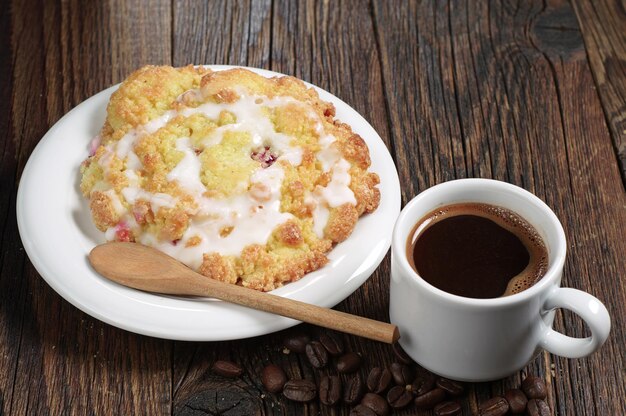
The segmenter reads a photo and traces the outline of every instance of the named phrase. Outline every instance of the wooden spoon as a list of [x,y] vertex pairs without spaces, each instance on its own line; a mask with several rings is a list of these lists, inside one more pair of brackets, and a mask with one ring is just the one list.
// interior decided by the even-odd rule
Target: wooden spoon
[[123,285],[144,291],[177,295],[207,296],[259,310],[292,318],[301,321],[387,343],[393,343],[399,339],[398,328],[394,325],[325,308],[211,279],[196,272],[169,256],[155,249],[135,243],[111,242],[96,246],[89,255],[89,261],[96,271],[111,280]]

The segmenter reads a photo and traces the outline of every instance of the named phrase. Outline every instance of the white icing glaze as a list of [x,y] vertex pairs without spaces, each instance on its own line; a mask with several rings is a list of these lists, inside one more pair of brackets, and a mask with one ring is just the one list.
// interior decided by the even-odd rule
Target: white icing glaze
[[350,164],[343,158],[336,163],[332,169],[332,177],[330,183],[325,187],[321,189],[321,194],[323,198],[331,208],[337,207],[346,203],[356,205],[356,199],[352,191],[349,187],[351,179],[349,174]]
[[89,156],[94,156],[97,150],[101,143],[102,139],[100,135],[96,135],[91,141],[89,145]]
[[136,187],[125,187],[121,192],[125,200],[132,205],[138,200],[143,200],[150,203],[152,212],[157,213],[160,208],[175,208],[177,201],[177,199],[166,193],[151,193]]
[[195,114],[203,114],[208,118],[214,120],[218,119],[219,115],[222,111],[226,109],[227,105],[225,104],[210,103],[206,103],[196,107],[191,107],[182,109],[179,113],[186,117],[189,117]]
[[[235,115],[237,121],[233,124],[228,124],[217,128],[201,143],[206,147],[221,143],[225,131],[242,132],[247,132],[251,134],[253,144],[257,146],[270,146],[279,158],[289,161],[292,165],[297,166],[301,164],[302,156],[302,149],[291,145],[292,137],[275,131],[274,125],[263,111],[263,107],[273,108],[280,107],[290,104],[304,105],[291,97],[277,97],[270,99],[262,96],[242,94],[239,100],[233,103],[206,103],[196,107],[188,107],[178,111],[170,110],[142,125],[130,130],[117,142],[106,146],[107,151],[115,153],[118,158],[122,160],[126,159],[127,169],[139,170],[142,166],[140,160],[133,151],[135,145],[140,138],[146,134],[151,134],[157,131],[178,115],[189,117],[195,114],[202,114],[211,120],[217,120],[222,111],[227,111]],[[110,165],[112,155],[105,154],[99,161],[104,168]]]
[[139,186],[140,180],[140,178],[136,171],[128,169],[128,170],[124,171],[124,173],[127,178],[129,186],[134,187],[135,187]]
[[126,160],[126,166],[128,170],[135,171],[141,170],[143,166],[137,155],[132,151],[129,151]]
[[177,182],[179,186],[186,190],[193,195],[196,194],[200,197],[206,190],[206,186],[200,181],[201,163],[191,145],[190,139],[186,137],[177,139],[176,144],[176,149],[184,154],[183,159],[168,173],[166,177],[168,181]]
[[[122,195],[128,204],[133,204],[138,200],[148,201],[155,213],[161,208],[173,208],[179,200],[165,193],[150,193],[140,188],[140,178],[137,172],[143,168],[141,162],[134,152],[134,147],[138,140],[146,134],[152,134],[180,115],[187,117],[196,114],[202,114],[209,119],[217,120],[223,110],[235,115],[236,122],[216,128],[198,144],[204,148],[220,144],[226,132],[248,132],[251,137],[250,149],[269,147],[272,153],[278,156],[277,161],[269,167],[257,169],[243,185],[246,191],[225,199],[210,198],[204,195],[206,188],[200,179],[201,163],[188,137],[176,139],[176,149],[183,153],[183,158],[166,176],[167,180],[175,182],[195,199],[197,207],[182,238],[177,242],[163,241],[146,231],[137,236],[138,242],[155,247],[176,258],[193,268],[198,268],[202,262],[204,253],[215,252],[225,255],[240,255],[244,247],[253,244],[264,245],[277,226],[292,218],[292,214],[280,212],[282,182],[285,172],[278,161],[284,160],[294,166],[302,164],[302,148],[291,145],[292,137],[276,131],[267,114],[267,108],[304,104],[290,97],[271,98],[255,95],[246,95],[245,91],[238,90],[241,99],[233,103],[206,103],[194,108],[188,107],[178,111],[170,110],[145,124],[130,131],[117,142],[105,146],[105,152],[99,162],[105,170],[109,168],[114,154],[126,162],[125,174],[130,185],[122,190]],[[346,203],[357,204],[350,187],[349,163],[341,157],[341,152],[333,144],[337,138],[325,132],[322,121],[314,111],[308,111],[309,117],[316,121],[315,130],[319,137],[321,149],[316,155],[325,173],[332,171],[331,182],[325,187],[319,186],[305,197],[305,203],[311,207],[314,233],[321,239],[329,217],[330,209]],[[203,98],[200,90],[189,90],[178,97],[179,101],[185,103]],[[124,217],[124,224],[139,232],[140,228],[128,212]],[[123,207],[114,190],[109,190],[117,210]],[[105,232],[107,239],[114,240],[118,229],[111,227]],[[199,244],[187,247],[187,243],[199,240]]]
[[124,135],[120,140],[115,143],[115,154],[119,159],[124,160],[127,156],[132,150],[137,140],[140,136],[137,131],[133,130]]
[[317,131],[319,136],[320,136],[319,141],[320,147],[324,148],[329,146],[336,141],[336,139],[333,135],[329,134],[324,134],[324,132],[323,127],[321,123],[318,123],[317,127],[321,128],[321,133],[316,127],[316,131]]
[[115,154],[115,152],[112,145],[108,144],[108,145],[104,146],[104,151],[102,155],[98,160],[98,164],[106,171],[109,167]]
[[117,214],[117,215],[121,215],[125,213],[125,209],[118,196],[114,190],[113,189],[109,189],[103,192],[109,199],[110,200],[113,207]]
[[204,100],[204,96],[201,89],[191,89],[184,92],[177,97],[176,101],[184,103],[194,102],[199,102]]
[[264,112],[263,107],[275,108],[294,103],[299,106],[302,104],[290,97],[278,97],[270,99],[256,95],[248,95],[240,94],[240,99],[233,103],[207,103],[194,108],[185,108],[180,113],[186,117],[199,113],[210,119],[217,119],[222,111],[227,111],[233,114],[237,121],[217,128],[201,143],[206,146],[219,144],[225,131],[240,132],[247,132],[251,134],[253,146],[269,146],[282,159],[289,161],[294,166],[300,165],[302,160],[302,149],[291,145],[292,137],[275,131],[274,125]]
[[109,227],[105,232],[105,237],[107,241],[113,241],[116,239],[116,235],[117,229],[116,227]]
[[326,225],[328,221],[330,211],[324,202],[320,199],[322,198],[314,197],[311,193],[307,193],[304,200],[305,204],[311,208],[313,223],[313,230],[321,240],[324,236],[324,230]]
[[[305,197],[305,203],[312,209],[313,225],[313,229],[319,238],[323,238],[323,232],[327,224],[329,216],[329,208],[335,208],[347,203],[356,205],[356,199],[353,192],[349,187],[351,178],[349,174],[350,164],[339,155],[332,167],[332,173],[331,180],[326,187],[317,186],[314,191]],[[321,154],[318,153],[318,159]],[[329,150],[329,147],[324,150]]]
[[[154,246],[181,261],[191,267],[198,268],[202,262],[204,253],[215,252],[224,255],[240,255],[243,248],[252,244],[259,244],[264,245],[276,227],[294,217],[290,214],[280,212],[280,190],[284,175],[283,169],[276,163],[270,167],[256,171],[250,178],[252,185],[260,184],[267,188],[267,195],[261,202],[250,193],[236,195],[228,199],[215,199],[203,197],[200,201],[200,210],[190,223],[181,240],[175,243],[169,242],[159,242],[153,236],[145,234],[140,237],[140,242]],[[185,247],[191,238],[200,238],[200,243],[192,247]],[[230,233],[224,236],[224,230],[231,227]]]
[[139,130],[144,130],[148,133],[151,134],[157,131],[164,126],[172,119],[177,115],[177,112],[173,110],[169,110],[160,116],[156,118],[151,120],[142,126],[139,127]]
[[342,158],[339,149],[331,144],[326,147],[324,147],[319,151],[317,152],[316,157],[322,164],[322,168],[324,172],[329,172],[331,168],[337,164]]

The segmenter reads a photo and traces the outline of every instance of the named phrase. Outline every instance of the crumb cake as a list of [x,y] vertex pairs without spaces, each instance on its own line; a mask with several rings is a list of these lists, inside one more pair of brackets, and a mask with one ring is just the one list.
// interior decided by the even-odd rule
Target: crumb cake
[[368,171],[370,164],[369,152],[364,140],[347,125],[336,120],[333,104],[321,100],[315,90],[292,76],[267,78],[245,69],[214,71],[201,67],[146,66],[131,74],[111,97],[104,126],[90,145],[90,156],[82,165],[81,191],[88,200],[94,224],[111,241],[133,241],[157,248],[211,278],[264,291],[279,287],[323,266],[332,247],[349,236],[361,215],[374,211],[379,204],[378,175]]

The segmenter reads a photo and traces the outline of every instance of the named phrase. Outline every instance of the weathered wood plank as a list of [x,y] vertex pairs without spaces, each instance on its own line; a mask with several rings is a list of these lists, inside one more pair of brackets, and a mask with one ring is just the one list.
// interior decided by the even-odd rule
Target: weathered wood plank
[[[19,242],[13,209],[8,209],[9,221],[1,236],[7,243],[3,249],[1,286],[8,299],[2,299],[3,318],[0,322],[3,368],[8,369],[9,387],[0,386],[5,391],[4,406],[9,414],[161,414],[170,411],[171,342],[135,335],[112,327],[84,314],[59,297],[37,274],[26,258]],[[28,156],[47,129],[67,111],[91,95],[120,80],[137,67],[147,63],[170,63],[170,2],[145,8],[123,2],[84,4],[80,2],[48,2],[43,6],[29,2],[14,2],[11,9],[13,81],[10,139],[4,142],[6,151],[12,148],[14,161],[7,164],[20,173]],[[14,187],[5,194],[14,205],[15,191]]]
[[17,357],[19,353],[19,335],[22,324],[21,311],[18,307],[20,300],[16,294],[23,293],[22,286],[21,272],[24,256],[20,251],[20,244],[15,238],[15,216],[13,210],[17,171],[17,144],[12,135],[13,130],[11,116],[13,85],[13,52],[11,39],[12,25],[11,8],[5,7],[0,10],[0,27],[4,28],[0,33],[0,103],[0,176],[2,180],[0,184],[0,368],[4,369],[0,373],[0,414],[9,413],[14,389],[14,381]]
[[[320,86],[335,94],[353,106],[371,122],[384,139],[388,138],[387,117],[382,87],[381,70],[370,11],[366,2],[351,2],[338,8],[327,2],[302,2],[278,1],[273,4],[269,2],[252,2],[249,18],[238,13],[245,3],[239,2],[228,8],[223,1],[208,4],[180,3],[175,7],[174,48],[174,61],[177,66],[188,63],[220,63],[263,67],[295,76]],[[260,384],[260,372],[263,365],[271,361],[284,368],[290,377],[316,379],[320,374],[312,370],[305,358],[294,353],[284,354],[280,345],[285,334],[303,330],[314,333],[312,327],[306,326],[272,335],[234,342],[202,344],[176,343],[174,375],[175,382],[174,407],[176,414],[193,414],[194,409],[217,410],[222,402],[231,406],[234,414],[348,414],[347,407],[338,412],[315,402],[305,406],[287,401],[280,396],[264,392]],[[361,289],[337,308],[380,319],[387,319],[387,307],[384,301],[388,288],[387,281],[388,265],[386,265]],[[243,364],[246,372],[240,381],[228,381],[210,373],[210,367],[216,359],[229,359]],[[364,352],[373,362],[383,355],[389,365],[392,356],[387,347],[346,336],[345,341],[356,351]],[[198,36],[215,31],[217,27],[223,28],[220,37],[207,38],[206,43],[197,43]]]
[[[626,335],[626,291],[620,286],[616,286],[612,277],[626,271],[626,262],[622,254],[626,248],[622,236],[626,230],[614,224],[623,224],[626,217],[626,195],[620,183],[620,174],[611,143],[611,139],[597,91],[594,87],[591,69],[583,49],[583,40],[572,7],[560,2],[549,2],[533,23],[533,42],[542,53],[552,73],[562,127],[564,154],[561,169],[567,169],[571,199],[564,201],[560,217],[564,220],[570,245],[563,285],[582,289],[597,295],[605,302],[613,319],[612,336],[600,352],[582,360],[555,359],[555,383],[559,413],[581,414],[624,413],[626,404],[607,402],[604,397],[622,397],[626,392],[619,369],[624,367],[624,356],[620,353],[621,341]],[[587,336],[588,332],[579,319],[568,313],[563,315],[558,327],[575,336]],[[558,378],[567,375],[568,379],[557,382]],[[560,192],[554,191],[555,197],[562,197]]]
[[577,16],[587,50],[587,56],[604,110],[620,165],[623,184],[626,188],[626,6],[623,1],[606,1],[594,2],[573,0],[572,4]]
[[176,67],[191,64],[219,64],[252,66],[269,69],[270,28],[271,24],[271,0],[254,1],[239,0],[233,1],[198,2],[192,1],[173,2],[173,62]]
[[[262,391],[260,369],[269,361],[282,366],[290,377],[318,380],[322,373],[336,374],[334,367],[315,372],[301,355],[282,351],[282,337],[302,330],[314,336],[317,329],[306,325],[275,334],[239,341],[212,343],[170,342],[136,335],[110,327],[76,310],[48,287],[30,265],[18,240],[14,209],[16,182],[30,152],[51,124],[83,99],[120,80],[142,64],[216,63],[262,67],[294,75],[325,88],[353,106],[371,122],[392,151],[399,170],[405,202],[421,190],[442,181],[462,177],[491,177],[512,182],[536,193],[552,206],[563,222],[571,246],[563,284],[592,292],[605,301],[614,319],[611,340],[598,354],[583,360],[567,360],[544,354],[526,370],[544,376],[550,386],[548,401],[557,414],[625,414],[622,341],[626,336],[626,292],[619,279],[626,269],[624,232],[626,199],[610,136],[623,162],[624,124],[624,10],[619,4],[574,2],[578,22],[570,5],[559,2],[416,2],[354,1],[340,2],[248,0],[208,2],[162,2],[152,3],[113,1],[84,4],[78,1],[37,3],[16,1],[0,13],[0,79],[12,81],[0,84],[0,279],[0,369],[0,414],[206,414],[317,414],[348,415],[349,407],[328,408],[315,401],[304,406]],[[387,319],[389,260],[385,261],[376,275],[337,308],[377,319]],[[342,335],[348,349],[363,353],[366,360],[361,377],[374,365],[389,365],[394,359],[388,346]],[[518,384],[523,373],[498,382],[470,385],[467,397],[462,400],[466,415],[476,411],[479,402]],[[209,372],[215,359],[229,359],[244,366],[244,376],[228,381]],[[556,328],[581,337],[587,331],[578,319],[567,313],[558,315]],[[412,408],[395,414],[416,414]]]
[[[263,361],[271,360],[280,364],[282,355],[278,349],[268,350],[266,336],[249,340],[226,342],[204,343],[175,342],[173,349],[172,383],[172,412],[177,415],[216,414],[275,414],[281,411],[281,404],[271,395],[266,396],[265,400],[261,397],[263,393],[260,383],[260,370]],[[195,2],[191,1],[173,2],[173,65],[178,66],[190,64],[219,64],[253,66],[270,69],[271,1],[250,2],[245,0],[234,2],[223,1],[213,2]],[[210,373],[210,367],[216,359],[225,359],[240,363],[246,370],[239,380],[227,380]]]
[[[581,37],[573,12],[566,3],[545,7],[541,2],[515,4],[495,2],[438,2],[404,3],[392,8],[378,1],[375,8],[394,146],[406,198],[417,191],[447,179],[466,176],[491,177],[511,182],[531,190],[552,206],[562,220],[572,245],[581,234],[587,236],[585,246],[577,250],[574,245],[567,264],[564,284],[590,291],[604,297],[613,315],[616,339],[623,339],[624,293],[611,279],[585,276],[604,276],[606,267],[614,273],[625,268],[618,254],[623,248],[619,236],[624,230],[613,225],[616,217],[623,217],[624,193],[620,188],[615,162],[611,163],[611,144],[586,61]],[[545,355],[527,368],[530,373],[543,374],[552,387],[549,398],[550,406],[561,414],[601,414],[617,404],[601,400],[608,396],[623,397],[621,378],[613,369],[618,346],[612,339],[599,354],[584,360],[566,360]],[[473,386],[465,412],[476,411],[479,402],[519,382],[519,376],[498,382]],[[581,337],[585,329],[576,318],[568,314],[557,321],[557,328]],[[594,377],[597,387],[587,386],[589,374],[606,374],[607,380]],[[598,230],[590,242],[590,228]],[[594,200],[601,210],[593,209]],[[602,258],[602,266],[593,260]],[[554,377],[550,368],[554,362]]]
[[[31,65],[42,64],[43,52],[29,45],[38,43],[41,36],[41,25],[32,25],[24,27],[18,24],[24,17],[25,11],[14,7],[3,10],[3,26],[12,29],[21,28],[17,33],[4,32],[7,36],[3,41],[3,56],[10,51],[11,55],[2,61],[3,79],[11,80],[8,85],[3,82],[3,102],[9,104],[2,110],[3,132],[3,146],[2,163],[3,179],[1,187],[2,216],[2,246],[0,276],[0,308],[2,319],[0,323],[0,362],[4,370],[0,376],[0,388],[3,402],[1,407],[8,413],[25,405],[26,400],[22,398],[23,388],[17,381],[21,369],[20,360],[22,356],[28,356],[30,351],[22,349],[22,339],[28,336],[28,319],[25,315],[25,305],[29,283],[25,271],[26,257],[18,237],[14,206],[18,174],[23,167],[24,154],[28,154],[27,145],[22,137],[40,136],[46,127],[42,124],[29,122],[29,114],[36,114],[45,118],[45,109],[43,101],[34,97],[37,90],[42,91],[43,79],[38,79],[36,71],[24,71]],[[41,21],[41,13],[34,10],[29,18]],[[31,87],[33,92],[30,96],[19,93]]]

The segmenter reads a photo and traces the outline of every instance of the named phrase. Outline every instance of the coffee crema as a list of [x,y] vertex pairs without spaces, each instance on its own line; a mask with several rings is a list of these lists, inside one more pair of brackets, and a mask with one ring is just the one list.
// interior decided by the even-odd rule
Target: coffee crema
[[425,216],[416,224],[407,241],[407,257],[411,265],[422,278],[433,286],[452,294],[472,298],[493,298],[502,297],[521,292],[531,287],[543,277],[547,269],[548,257],[546,245],[534,227],[513,211],[493,205],[480,203],[459,203],[445,206],[431,212]]

